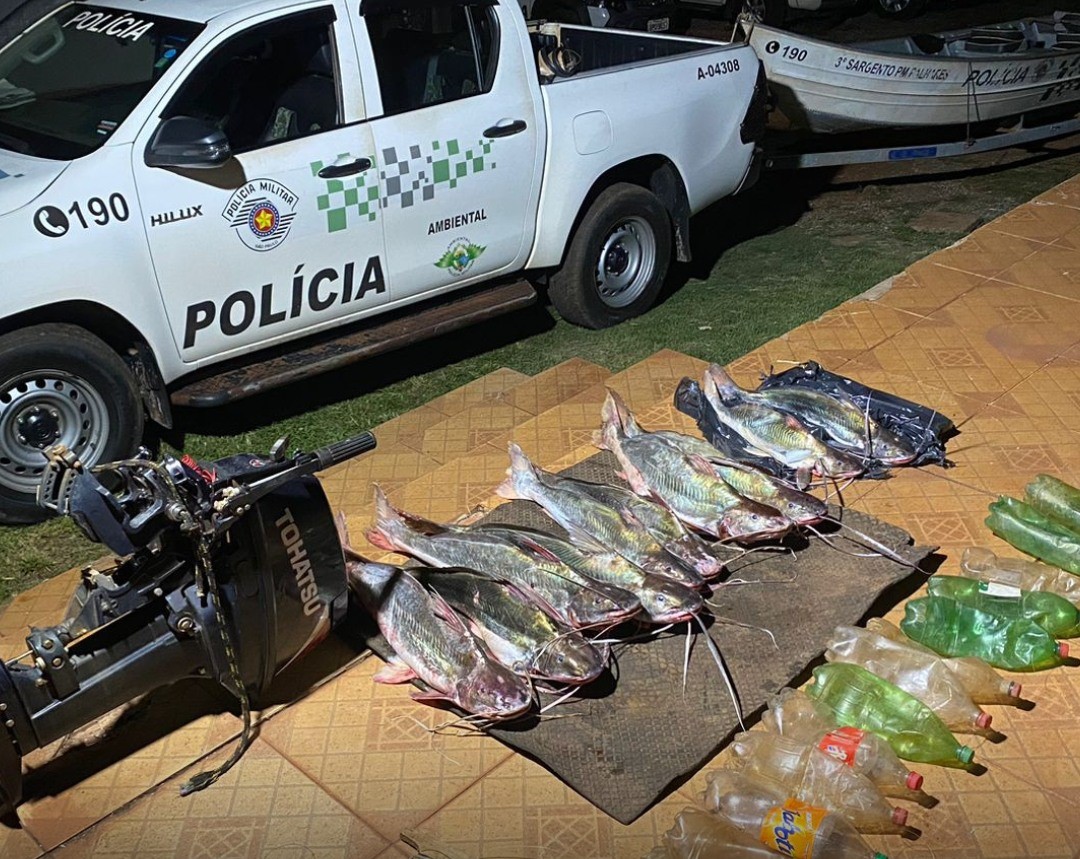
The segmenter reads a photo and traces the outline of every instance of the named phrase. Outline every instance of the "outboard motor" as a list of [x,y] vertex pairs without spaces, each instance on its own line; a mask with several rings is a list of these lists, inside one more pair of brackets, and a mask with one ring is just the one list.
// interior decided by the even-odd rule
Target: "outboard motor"
[[138,458],[86,468],[62,445],[52,449],[38,496],[39,504],[72,518],[87,537],[106,546],[123,559],[84,571],[63,620],[55,626],[30,629],[25,655],[0,666],[0,814],[10,813],[22,799],[21,758],[142,694],[184,678],[197,677],[220,683],[239,698],[245,723],[244,739],[226,766],[197,776],[185,787],[189,792],[210,784],[247,748],[251,698],[256,700],[279,671],[311,650],[346,613],[347,592],[342,549],[327,500],[314,473],[375,448],[375,437],[368,432],[312,453],[284,457],[285,439],[277,443],[268,458],[239,454],[209,464],[166,456],[158,463],[143,451]]

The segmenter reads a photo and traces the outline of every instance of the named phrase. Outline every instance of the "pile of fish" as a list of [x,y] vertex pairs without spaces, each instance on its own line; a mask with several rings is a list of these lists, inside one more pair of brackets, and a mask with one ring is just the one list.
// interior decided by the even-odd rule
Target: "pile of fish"
[[749,465],[806,488],[816,479],[835,480],[887,476],[890,467],[934,463],[949,465],[944,453],[944,440],[955,428],[950,420],[934,410],[828,372],[811,361],[778,375],[767,376],[755,392],[738,387],[720,365],[709,365],[700,384],[684,378],[675,394],[676,408],[693,418],[706,438],[729,460]]
[[[350,586],[373,615],[397,657],[375,676],[380,682],[422,681],[427,690],[413,695],[418,701],[447,701],[479,720],[505,720],[532,710],[538,685],[578,687],[596,680],[606,669],[610,643],[623,633],[657,632],[682,622],[698,624],[738,710],[737,697],[702,619],[712,588],[725,574],[725,562],[747,551],[738,545],[782,538],[788,531],[830,519],[828,504],[800,489],[814,478],[840,478],[861,474],[869,460],[887,465],[909,463],[919,455],[899,436],[846,400],[797,388],[748,392],[737,388],[715,364],[705,376],[704,401],[717,424],[737,432],[746,456],[732,455],[701,439],[672,431],[645,431],[618,395],[609,390],[594,443],[617,458],[626,486],[603,485],[553,474],[534,465],[517,444],[511,444],[508,477],[496,490],[501,497],[535,502],[566,534],[566,538],[521,527],[442,525],[396,510],[378,487],[375,494],[375,521],[367,537],[373,545],[414,558],[408,567],[369,562],[347,547]],[[767,457],[784,469],[760,469],[753,459]]]

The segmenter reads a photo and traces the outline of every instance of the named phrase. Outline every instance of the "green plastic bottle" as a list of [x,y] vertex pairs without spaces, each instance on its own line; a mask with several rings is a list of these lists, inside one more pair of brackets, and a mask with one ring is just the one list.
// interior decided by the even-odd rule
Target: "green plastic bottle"
[[947,766],[961,767],[970,764],[974,756],[973,748],[960,744],[936,714],[920,701],[903,690],[856,665],[848,663],[830,663],[814,669],[814,683],[808,687],[809,694],[830,708],[840,725],[853,727],[877,734],[888,742],[898,757],[907,760]]
[[967,578],[954,576],[934,575],[928,580],[928,590],[932,597],[947,597],[985,611],[1004,616],[1011,620],[1025,619],[1035,623],[1056,638],[1071,638],[1080,634],[1080,612],[1067,600],[1053,593],[1003,588]]
[[906,613],[900,627],[908,637],[946,657],[977,657],[997,668],[1014,671],[1035,671],[1057,666],[1068,656],[1069,648],[1065,642],[1056,642],[1050,634],[1034,623],[1025,619],[1012,620],[1000,614],[985,611],[949,598],[933,596],[909,601],[905,608]]
[[1025,492],[1025,501],[1044,515],[1080,535],[1080,489],[1048,474],[1038,474],[1027,486]]

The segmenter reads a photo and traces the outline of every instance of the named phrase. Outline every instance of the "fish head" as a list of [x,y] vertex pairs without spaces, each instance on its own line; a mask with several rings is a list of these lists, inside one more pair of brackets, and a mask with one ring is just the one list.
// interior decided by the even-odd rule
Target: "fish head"
[[676,582],[657,576],[646,576],[644,583],[637,591],[642,605],[651,620],[656,623],[666,624],[690,620],[702,610],[704,602],[701,594]]
[[808,493],[791,490],[782,490],[776,499],[778,511],[788,520],[796,525],[807,525],[816,523],[828,515],[828,507],[827,503]]
[[[690,537],[675,543],[669,543],[664,546],[667,550],[695,572],[703,579],[715,578],[723,573],[725,568],[723,560],[711,552],[707,546],[695,537]],[[687,582],[682,582],[691,586],[700,586]]]
[[815,466],[815,471],[823,477],[827,477],[835,479],[845,479],[859,476],[866,471],[866,462],[854,455],[830,449],[820,457]]
[[639,598],[626,590],[599,582],[592,582],[586,587],[581,587],[568,603],[567,614],[575,627],[582,628],[588,626],[617,623],[627,619],[638,613],[641,608]]
[[534,661],[531,673],[537,677],[560,683],[571,685],[581,685],[595,680],[604,669],[606,661],[598,650],[578,635],[579,634],[561,636],[548,643]]
[[669,552],[665,551],[639,560],[638,565],[647,573],[673,581],[689,588],[701,588],[704,584],[704,579],[698,571]]
[[722,521],[725,533],[730,538],[745,542],[761,539],[767,539],[782,535],[790,529],[793,523],[783,514],[771,507],[753,502],[742,502],[725,512]]
[[883,427],[878,427],[871,437],[871,454],[874,459],[886,465],[902,465],[912,462],[918,454],[909,444],[894,433]]
[[455,684],[455,699],[467,712],[496,720],[504,720],[523,714],[533,705],[532,691],[527,681],[506,667],[490,659],[480,661],[473,671]]

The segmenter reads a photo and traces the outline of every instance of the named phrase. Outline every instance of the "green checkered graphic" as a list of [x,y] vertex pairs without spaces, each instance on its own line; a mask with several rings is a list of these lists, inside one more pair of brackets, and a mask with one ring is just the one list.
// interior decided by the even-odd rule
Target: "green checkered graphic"
[[452,188],[457,187],[458,182],[470,174],[482,172],[486,169],[495,169],[496,163],[489,158],[492,148],[492,142],[481,139],[473,149],[469,149],[462,153],[459,141],[449,140],[444,149],[437,140],[432,142],[433,157],[431,162],[432,179],[435,185],[446,183]]
[[[326,192],[317,196],[317,206],[320,211],[326,211],[327,231],[331,233],[346,229],[349,225],[351,214],[354,225],[357,219],[370,222],[377,219],[379,207],[379,190],[377,184],[367,185],[368,176],[375,177],[374,172],[366,172],[347,179],[326,179]],[[320,160],[310,164],[312,175],[316,177],[326,164]],[[335,159],[335,163],[352,161],[359,157],[348,153],[342,153]],[[373,155],[368,157],[374,165],[375,159]]]

